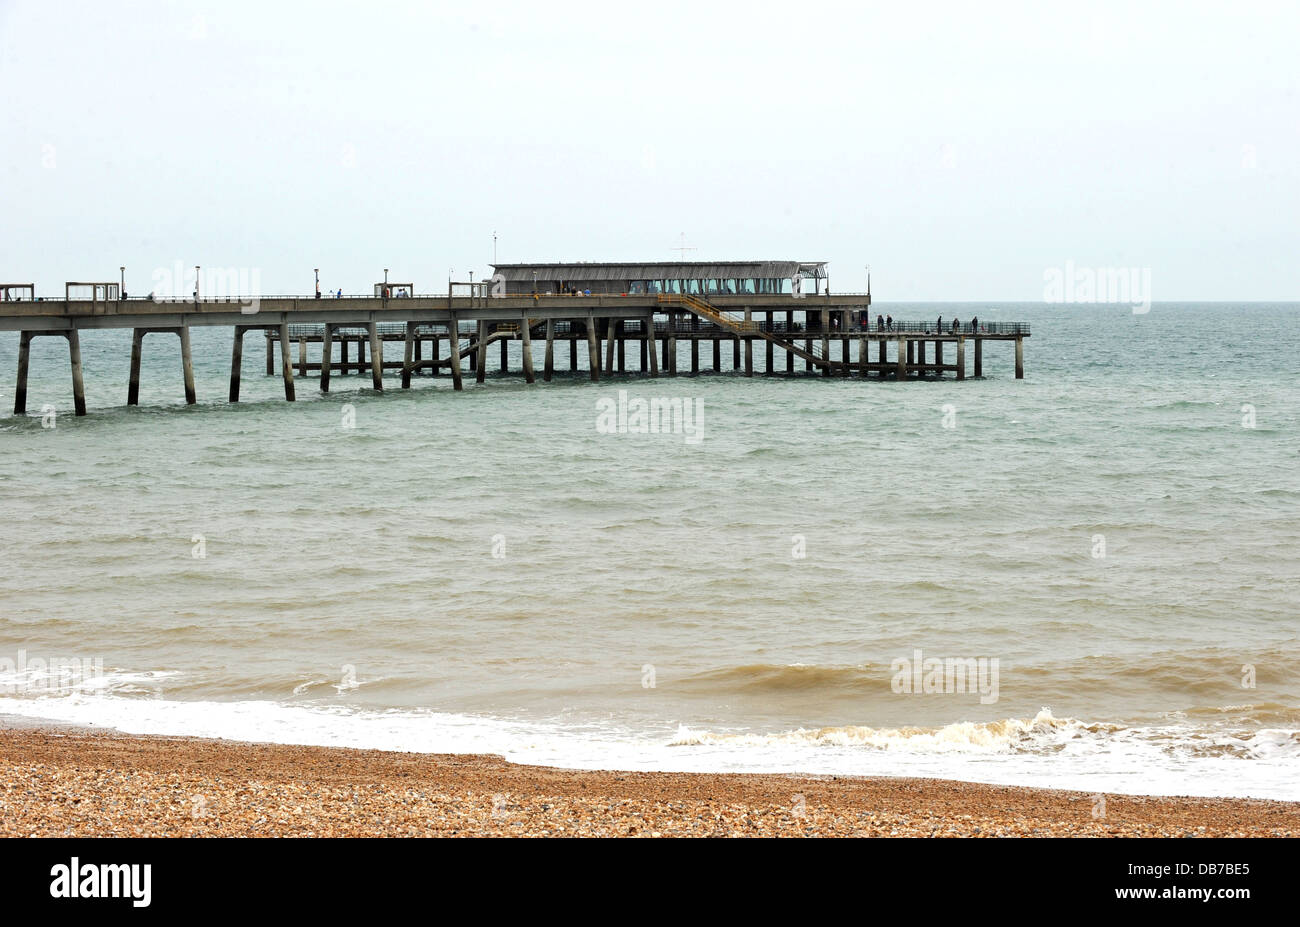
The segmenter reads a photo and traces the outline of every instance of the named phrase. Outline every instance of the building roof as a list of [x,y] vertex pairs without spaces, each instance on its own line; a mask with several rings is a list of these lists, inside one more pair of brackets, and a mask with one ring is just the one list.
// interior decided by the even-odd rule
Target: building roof
[[800,272],[815,277],[825,276],[826,262],[782,261],[747,261],[743,262],[652,262],[632,264],[595,262],[494,264],[492,268],[508,282],[532,282],[534,272],[538,281],[598,281],[602,280],[619,281],[673,279],[714,279],[789,278]]

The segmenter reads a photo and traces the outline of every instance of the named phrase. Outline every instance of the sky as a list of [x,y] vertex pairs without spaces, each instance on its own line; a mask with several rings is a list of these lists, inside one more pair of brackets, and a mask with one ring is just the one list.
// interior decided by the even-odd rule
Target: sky
[[163,267],[251,269],[263,295],[311,293],[317,266],[324,289],[366,293],[384,272],[424,293],[446,292],[446,279],[481,279],[497,253],[501,261],[828,260],[833,292],[871,290],[877,300],[1041,300],[1052,270],[1141,268],[1155,300],[1300,300],[1300,5],[1241,3],[672,3],[387,3],[105,2],[0,0],[0,282],[36,282],[38,294],[61,295],[65,280],[116,280],[125,264],[127,291],[142,296]]

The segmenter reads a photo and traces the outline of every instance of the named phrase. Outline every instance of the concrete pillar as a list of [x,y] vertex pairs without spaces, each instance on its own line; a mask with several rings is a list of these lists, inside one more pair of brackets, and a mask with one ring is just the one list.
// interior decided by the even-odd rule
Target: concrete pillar
[[320,381],[320,391],[328,393],[332,366],[333,325],[325,322],[323,333]]
[[877,340],[878,346],[880,372],[880,378],[885,378],[887,374],[887,339],[879,336]]
[[455,313],[451,313],[449,323],[449,362],[453,383],[454,390],[461,391],[463,387],[461,365],[461,351],[459,335],[459,326],[458,319]]
[[[840,337],[842,343],[841,360],[842,367],[841,374],[847,377],[850,373],[851,355],[850,338],[846,333]],[[846,327],[841,331],[847,331]]]
[[[747,331],[745,339],[745,376],[752,377],[753,373],[753,340]],[[747,305],[744,309],[744,321],[749,324],[752,320],[752,314],[750,309]]]
[[239,401],[242,361],[242,351],[245,328],[241,326],[235,326],[234,333],[228,400],[231,404]]
[[531,334],[529,320],[526,316],[521,319],[521,361],[526,383],[531,384],[535,383],[535,377],[531,341]]
[[287,323],[282,323],[279,327],[279,340],[281,360],[281,373],[283,381],[286,401],[295,401],[295,390],[290,352],[289,333],[289,327]]
[[[943,362],[943,341],[935,340],[935,366],[941,366]],[[943,375],[941,370],[936,370],[936,375],[940,377]]]
[[917,341],[917,361],[919,366],[917,375],[923,378],[926,374],[925,368],[926,360],[926,342],[924,338]]
[[[569,355],[569,364],[571,373],[578,370],[577,338],[569,338],[569,344],[570,348]],[[572,327],[572,322],[569,323]]]
[[677,350],[676,337],[677,313],[669,311],[668,316],[669,326],[666,341],[667,358],[666,371],[669,375],[675,375],[677,371]]
[[349,370],[349,352],[348,347],[349,341],[348,336],[344,335],[340,337],[340,370],[342,374],[346,376]]
[[904,339],[901,335],[896,339],[897,357],[897,371],[896,376],[898,380],[905,380],[907,375],[906,350],[904,344]]
[[597,332],[598,320],[593,317],[588,317],[586,321],[590,375],[590,379],[594,382],[599,381],[600,370],[598,336]]
[[411,371],[414,360],[415,330],[415,322],[407,321],[405,328],[403,364],[401,378],[401,389],[409,389],[411,382]]
[[196,403],[196,391],[190,339],[188,326],[182,325],[179,331],[186,403],[192,405]]
[[[826,361],[830,361],[829,344],[830,311],[823,308],[820,312],[821,338],[821,358]],[[823,375],[830,376],[829,363],[823,369]]]
[[973,375],[978,378],[982,376],[982,338],[976,337],[974,340],[974,368]]
[[864,334],[859,337],[859,373],[861,378],[865,379],[868,374],[869,348],[868,337]]
[[70,353],[70,363],[73,389],[75,416],[86,416],[86,407],[82,367],[82,362],[78,330],[74,328],[67,331]]
[[[142,342],[145,333],[143,329],[135,328],[132,335],[132,345],[129,376],[127,405],[138,405],[142,355]],[[267,340],[268,358],[270,355],[270,341]]]
[[910,368],[915,363],[915,341],[911,339],[908,339],[907,344],[907,360]]
[[[792,332],[793,330],[793,320],[794,314],[793,310],[788,310],[786,321],[786,337],[793,342]],[[786,361],[786,371],[789,375],[793,373],[795,356],[793,352],[787,350]]]
[[959,336],[957,342],[957,380],[965,380],[965,336]]
[[504,374],[508,373],[508,349],[509,339],[504,337],[499,340],[500,350],[500,372]]
[[376,322],[370,321],[368,325],[371,359],[372,387],[377,391],[383,391],[382,367],[383,359],[383,344],[378,333]]
[[739,335],[732,335],[732,341],[733,351],[732,370],[737,370],[741,369],[741,347]]
[[1024,375],[1023,354],[1023,337],[1017,337],[1015,341],[1015,379],[1023,379]]
[[700,371],[699,356],[699,343],[698,338],[692,336],[690,354],[691,352],[691,374],[698,375]]
[[272,333],[269,329],[264,331],[264,336],[266,344],[266,354],[265,375],[269,377],[274,374]]
[[721,373],[721,359],[720,338],[714,337],[712,341],[713,347],[713,362],[712,366],[715,373]]
[[607,373],[612,373],[615,369],[616,332],[617,326],[617,320],[610,318],[605,320],[606,350],[606,356],[603,369]]
[[658,378],[656,335],[654,325],[653,312],[645,318],[643,325],[645,329],[646,343],[646,356],[649,361],[649,370],[651,378]]
[[28,331],[20,331],[19,348],[15,394],[14,415],[23,415],[26,411],[27,384],[30,360],[30,345],[33,335]]
[[477,330],[477,345],[475,367],[477,384],[484,384],[487,361],[487,322],[479,320]]
[[546,342],[544,356],[544,382],[551,382],[554,368],[555,324],[554,319],[548,319],[546,323]]
[[640,356],[639,363],[639,370],[644,373],[648,370],[649,361],[648,356],[648,342],[643,331],[643,337],[639,339]]
[[813,341],[810,337],[805,340],[805,352],[807,356],[805,358],[805,368],[806,372],[813,370],[813,364],[811,358],[813,351]]
[[[765,338],[766,351],[765,364],[765,375],[771,376],[774,372],[774,342]],[[771,320],[769,312],[769,329]]]
[[303,378],[307,377],[308,349],[308,341],[307,336],[303,335],[298,338],[299,356],[299,376]]

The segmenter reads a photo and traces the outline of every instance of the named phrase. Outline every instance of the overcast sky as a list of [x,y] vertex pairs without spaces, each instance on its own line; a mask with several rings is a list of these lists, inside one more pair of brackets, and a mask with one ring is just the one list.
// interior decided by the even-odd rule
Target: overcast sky
[[444,292],[449,267],[460,280],[488,269],[496,230],[501,261],[675,259],[684,232],[688,259],[828,259],[834,290],[862,290],[868,264],[876,299],[1042,299],[1045,271],[1065,266],[1149,268],[1154,299],[1300,299],[1300,109],[1297,5],[1092,3],[1026,4],[619,3],[293,4],[222,2],[140,3],[0,0],[0,207],[0,278],[61,295],[63,280],[114,280],[125,263],[129,292],[147,293],[155,268],[179,265],[257,269],[263,294],[311,292],[313,266],[327,289],[363,292],[383,271],[423,292]]

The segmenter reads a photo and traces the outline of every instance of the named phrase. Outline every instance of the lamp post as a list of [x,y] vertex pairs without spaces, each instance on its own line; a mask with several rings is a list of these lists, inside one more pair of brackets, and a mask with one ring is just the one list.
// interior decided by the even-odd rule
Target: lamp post
[[195,264],[196,275],[194,293],[194,297],[196,304],[199,300],[200,296],[200,266]]
[[125,294],[124,283],[124,274],[125,268],[124,265],[120,267],[120,272],[119,299],[123,299]]
[[497,261],[497,244],[498,236],[496,231],[494,229],[493,234],[493,263],[495,268]]
[[319,282],[319,268],[314,268],[315,276],[315,299],[321,299],[321,294]]

